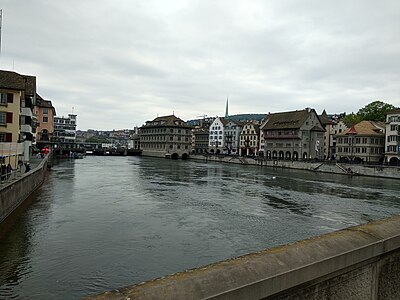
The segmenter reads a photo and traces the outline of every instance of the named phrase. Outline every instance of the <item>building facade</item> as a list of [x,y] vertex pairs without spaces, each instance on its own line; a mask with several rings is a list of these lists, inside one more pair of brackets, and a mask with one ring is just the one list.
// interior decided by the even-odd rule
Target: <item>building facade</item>
[[76,148],[76,136],[77,118],[77,114],[68,114],[68,117],[54,117],[54,129],[52,141],[55,148],[68,149],[72,149]]
[[209,132],[208,128],[196,128],[192,130],[192,152],[196,154],[203,154],[208,153],[209,137]]
[[225,125],[224,126],[224,135],[225,147],[223,151],[225,153],[234,155],[239,154],[240,148],[240,134],[242,130],[243,124],[242,122],[225,119],[227,121]]
[[220,117],[217,117],[210,126],[209,131],[209,153],[215,154],[219,154],[222,153],[225,147],[225,140],[224,129],[225,125],[229,122],[224,118]]
[[56,112],[50,100],[45,100],[38,94],[36,98],[35,113],[38,120],[36,134],[36,142],[39,147],[40,148],[45,145],[50,143],[52,139],[54,131],[54,117],[56,116]]
[[386,120],[386,134],[385,139],[386,143],[385,150],[385,162],[395,165],[400,165],[400,109],[395,109],[387,113]]
[[362,121],[340,134],[336,135],[337,145],[336,143],[337,153],[337,160],[344,162],[352,161],[361,162],[373,162],[371,163],[383,162],[384,158],[385,142],[385,130],[386,124],[382,122],[366,121]]
[[262,125],[260,129],[264,131],[264,150],[267,159],[291,159],[296,160],[300,158],[307,159],[323,159],[323,150],[324,132],[323,125],[314,109],[307,108],[303,110],[269,114],[266,121]]
[[334,160],[336,157],[336,135],[342,133],[349,128],[344,124],[343,119],[346,115],[345,113],[336,114],[332,114],[328,115],[325,109],[319,117],[323,125],[325,130],[324,137],[324,158]]
[[188,158],[191,151],[191,143],[192,133],[191,131],[192,127],[187,125],[184,121],[173,115],[168,116],[158,117],[155,120],[149,121],[139,129],[140,141],[140,146],[142,150],[142,155],[147,156],[163,157],[175,159],[180,158],[184,159]]
[[260,147],[259,143],[260,133],[260,126],[254,122],[247,122],[249,123],[245,123],[241,131],[240,136],[240,146],[239,155],[242,156],[256,156],[258,155],[258,151]]
[[195,126],[194,127],[192,131],[192,153],[199,154],[203,154],[208,153],[209,147],[208,148],[209,142],[209,130],[210,126],[214,120],[216,118],[208,118],[204,115],[203,119],[200,119],[192,121],[192,126]]
[[1,154],[2,160],[8,159],[14,167],[18,159],[29,160],[32,148],[35,141],[34,136],[36,125],[33,110],[36,98],[36,77],[32,76],[22,75],[15,72],[0,70],[0,132]]

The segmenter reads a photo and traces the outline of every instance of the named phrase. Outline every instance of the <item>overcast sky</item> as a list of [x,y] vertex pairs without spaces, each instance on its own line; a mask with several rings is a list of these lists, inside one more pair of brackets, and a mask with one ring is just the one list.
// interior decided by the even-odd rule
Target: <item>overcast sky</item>
[[78,115],[78,129],[86,130],[90,128],[107,130],[129,128],[159,116],[173,113],[184,120],[196,118],[205,114],[209,116],[224,116],[226,97],[229,97],[229,114],[278,112],[313,107],[320,114],[324,108],[328,113],[353,112],[375,100],[381,100],[400,107],[400,0],[325,1],[201,0],[113,0],[73,0],[65,1],[43,0],[2,0],[0,6],[3,11],[1,69],[37,76],[38,93],[44,98],[52,101],[60,117],[73,111]]

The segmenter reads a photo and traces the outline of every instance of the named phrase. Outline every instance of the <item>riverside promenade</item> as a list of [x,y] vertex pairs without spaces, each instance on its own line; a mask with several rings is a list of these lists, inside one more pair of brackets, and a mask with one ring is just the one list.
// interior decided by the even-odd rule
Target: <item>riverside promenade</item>
[[43,181],[47,167],[48,155],[43,158],[34,157],[30,159],[29,163],[31,169],[26,173],[26,166],[22,165],[19,169],[13,171],[9,178],[1,182],[0,189],[0,224],[7,219],[7,217],[13,213]]
[[396,166],[370,165],[341,163],[330,161],[309,161],[275,160],[255,159],[255,158],[235,156],[219,155],[191,155],[190,158],[196,160],[208,162],[217,162],[238,164],[245,165],[252,165],[276,168],[284,168],[310,171],[315,172],[337,174],[355,176],[365,176],[396,179],[400,179],[400,167]]

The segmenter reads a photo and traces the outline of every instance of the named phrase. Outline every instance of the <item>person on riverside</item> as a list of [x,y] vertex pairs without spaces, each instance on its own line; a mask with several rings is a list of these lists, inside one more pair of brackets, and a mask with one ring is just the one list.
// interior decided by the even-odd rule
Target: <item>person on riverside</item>
[[12,164],[8,163],[7,168],[7,179],[10,178],[13,170],[11,165]]
[[26,162],[25,165],[25,173],[28,173],[31,169],[29,162]]

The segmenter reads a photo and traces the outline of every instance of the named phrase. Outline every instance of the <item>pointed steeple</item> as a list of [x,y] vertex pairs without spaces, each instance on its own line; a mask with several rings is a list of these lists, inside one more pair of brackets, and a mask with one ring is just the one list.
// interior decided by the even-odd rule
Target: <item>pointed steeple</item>
[[228,113],[228,98],[227,96],[226,107],[225,114],[225,118],[228,118],[229,114]]

